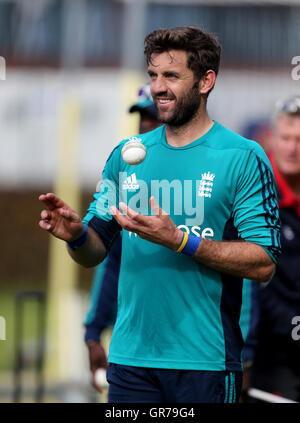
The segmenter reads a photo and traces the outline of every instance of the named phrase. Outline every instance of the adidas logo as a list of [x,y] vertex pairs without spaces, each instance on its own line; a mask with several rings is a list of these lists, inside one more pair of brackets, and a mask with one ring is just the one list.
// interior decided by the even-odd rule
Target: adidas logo
[[123,183],[123,189],[126,190],[135,190],[139,188],[139,184],[137,182],[136,175],[134,172],[133,174],[125,179]]

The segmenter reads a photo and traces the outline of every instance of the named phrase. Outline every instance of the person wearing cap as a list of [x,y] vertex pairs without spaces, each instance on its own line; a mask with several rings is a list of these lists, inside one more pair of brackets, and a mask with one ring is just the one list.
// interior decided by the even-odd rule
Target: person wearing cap
[[[102,388],[96,383],[95,376],[97,369],[107,367],[107,359],[106,352],[100,341],[101,335],[104,329],[112,326],[114,322],[117,308],[118,282],[120,268],[121,254],[121,235],[115,242],[112,247],[106,258],[95,270],[89,308],[85,321],[85,342],[88,348],[90,368],[92,373],[92,384],[98,392],[102,392]],[[129,113],[139,113],[139,133],[145,133],[154,129],[161,124],[157,119],[157,111],[151,96],[149,83],[143,87],[139,89],[136,101],[129,109]]]
[[151,85],[147,84],[138,91],[137,101],[130,107],[129,112],[130,113],[138,112],[140,116],[139,125],[139,133],[142,134],[151,131],[157,127],[161,124],[157,118],[157,110],[154,104],[151,94],[150,90],[150,86]]
[[252,305],[256,306],[255,317],[251,324],[244,352],[244,358],[250,370],[250,385],[255,388],[288,398],[300,402],[300,273],[300,95],[277,103],[273,121],[273,140],[269,157],[273,170],[278,190],[279,210],[282,226],[281,237],[282,251],[273,277],[267,285],[262,286],[253,281],[253,286],[254,301]]

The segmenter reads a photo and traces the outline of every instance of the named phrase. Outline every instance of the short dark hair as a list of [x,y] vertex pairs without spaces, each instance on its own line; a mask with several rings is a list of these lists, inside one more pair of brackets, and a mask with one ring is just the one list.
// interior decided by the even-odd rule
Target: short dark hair
[[193,71],[195,78],[199,80],[208,70],[213,70],[217,76],[219,68],[221,52],[221,47],[216,36],[215,35],[206,33],[198,27],[190,26],[184,27],[176,27],[168,29],[159,29],[154,31],[147,35],[145,39],[144,50],[145,58],[148,65],[151,63],[151,57],[153,53],[161,53],[173,50],[183,50],[187,52],[187,67]]

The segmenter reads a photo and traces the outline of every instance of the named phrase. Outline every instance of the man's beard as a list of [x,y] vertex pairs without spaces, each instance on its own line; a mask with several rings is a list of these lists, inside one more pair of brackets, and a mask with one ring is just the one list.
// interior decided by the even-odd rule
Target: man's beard
[[179,127],[187,123],[192,120],[195,115],[200,107],[201,99],[201,95],[198,90],[198,83],[195,83],[191,89],[180,99],[178,101],[176,105],[172,115],[167,118],[161,118],[159,114],[159,108],[158,111],[158,118],[160,122],[167,124],[172,127]]

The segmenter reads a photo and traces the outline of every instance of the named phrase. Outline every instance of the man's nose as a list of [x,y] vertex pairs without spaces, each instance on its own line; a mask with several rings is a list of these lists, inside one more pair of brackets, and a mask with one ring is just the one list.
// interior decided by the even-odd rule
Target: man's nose
[[167,87],[165,79],[162,77],[158,77],[153,81],[151,82],[151,86],[152,96],[154,93],[154,95],[165,92],[167,91]]
[[291,154],[296,154],[297,150],[297,140],[293,139],[290,139],[289,143],[288,144],[288,152]]

